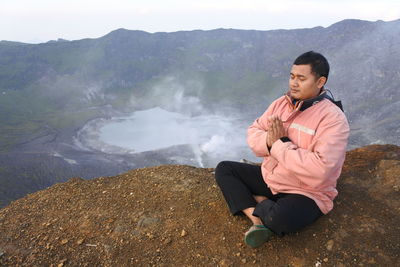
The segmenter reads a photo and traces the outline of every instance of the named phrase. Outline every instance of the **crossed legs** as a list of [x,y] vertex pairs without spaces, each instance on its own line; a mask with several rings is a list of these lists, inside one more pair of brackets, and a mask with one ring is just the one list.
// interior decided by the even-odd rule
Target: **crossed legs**
[[280,236],[288,233],[297,231],[313,222],[323,214],[314,201],[306,196],[298,194],[285,194],[281,193],[274,195],[269,188],[263,179],[260,166],[252,165],[244,163],[228,161],[223,161],[218,164],[215,174],[216,180],[222,192],[230,210],[233,215],[244,214],[249,218],[254,225],[263,225]]

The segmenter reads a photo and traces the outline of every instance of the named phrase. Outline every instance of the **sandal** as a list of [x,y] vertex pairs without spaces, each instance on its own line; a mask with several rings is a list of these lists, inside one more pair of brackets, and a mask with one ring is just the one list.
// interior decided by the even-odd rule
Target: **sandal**
[[245,234],[244,241],[245,243],[253,248],[259,247],[260,246],[270,239],[273,233],[272,231],[263,225],[254,225],[250,227],[250,228]]

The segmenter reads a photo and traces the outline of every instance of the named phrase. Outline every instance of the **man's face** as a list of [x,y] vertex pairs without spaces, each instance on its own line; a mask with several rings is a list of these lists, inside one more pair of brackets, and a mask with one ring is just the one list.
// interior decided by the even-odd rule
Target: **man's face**
[[321,77],[317,79],[315,75],[311,71],[311,65],[293,65],[291,70],[289,82],[290,93],[291,97],[295,99],[302,100],[309,99],[315,97],[319,94],[320,90],[326,82],[326,77]]

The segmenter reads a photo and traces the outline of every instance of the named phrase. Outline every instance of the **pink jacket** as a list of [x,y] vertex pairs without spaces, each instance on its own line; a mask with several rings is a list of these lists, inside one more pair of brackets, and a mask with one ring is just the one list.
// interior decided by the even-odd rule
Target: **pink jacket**
[[[336,184],[341,172],[344,161],[349,132],[349,125],[343,112],[333,103],[328,99],[324,99],[302,111],[293,106],[288,96],[283,96],[273,102],[262,116],[256,120],[248,129],[248,143],[255,155],[264,158],[261,168],[264,180],[274,194],[281,193],[292,193],[301,194],[313,199],[324,214],[328,213],[333,207],[333,200],[337,195]],[[272,115],[279,115],[288,133],[289,142],[284,142],[277,140],[269,151],[266,144],[266,139],[268,132],[267,118]]]

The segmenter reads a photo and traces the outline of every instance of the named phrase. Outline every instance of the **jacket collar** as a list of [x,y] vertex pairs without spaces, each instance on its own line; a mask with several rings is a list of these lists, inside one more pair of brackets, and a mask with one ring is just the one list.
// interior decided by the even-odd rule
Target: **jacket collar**
[[289,92],[285,94],[285,97],[288,103],[294,110],[299,111],[303,111],[312,106],[316,104],[326,98],[330,98],[325,90],[322,90],[320,94],[317,96],[313,98],[304,100],[296,101],[291,97]]

